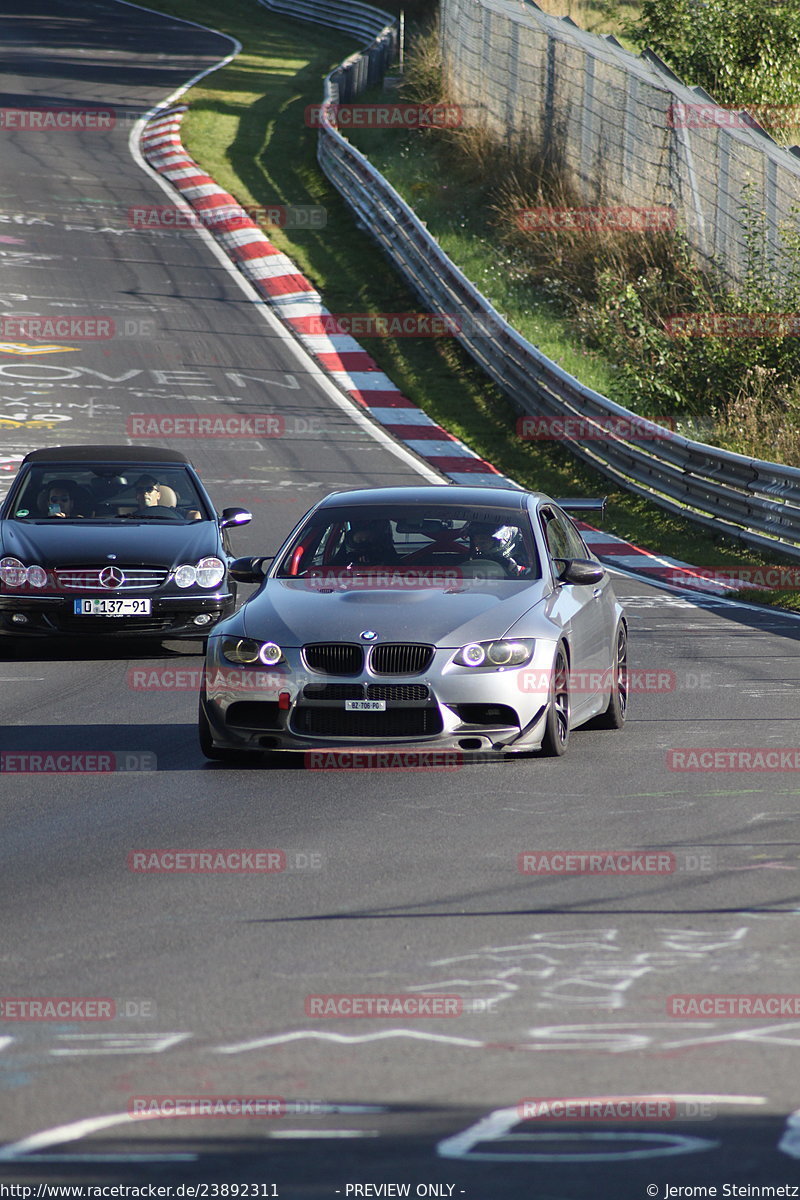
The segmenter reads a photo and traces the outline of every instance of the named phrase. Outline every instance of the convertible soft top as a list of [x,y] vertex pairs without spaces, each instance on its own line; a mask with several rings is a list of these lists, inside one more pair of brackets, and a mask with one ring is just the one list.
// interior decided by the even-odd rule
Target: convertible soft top
[[25,456],[22,465],[29,463],[56,462],[131,462],[189,464],[190,460],[180,452],[161,447],[142,445],[132,446],[76,445],[51,447],[32,451]]

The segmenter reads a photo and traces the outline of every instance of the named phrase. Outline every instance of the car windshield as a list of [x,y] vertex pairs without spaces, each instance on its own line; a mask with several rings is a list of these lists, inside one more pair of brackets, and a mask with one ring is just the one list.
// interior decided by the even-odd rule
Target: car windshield
[[146,463],[66,463],[38,464],[31,467],[20,482],[12,500],[8,515],[17,520],[90,520],[106,522],[135,521],[190,521],[209,518],[208,508],[187,469],[180,465],[155,465],[151,467]]
[[303,524],[277,566],[276,575],[281,578],[301,578],[338,571],[362,573],[378,569],[455,572],[468,576],[529,580],[540,578],[539,562],[526,512],[492,507],[426,504],[422,505],[385,505],[326,507],[316,512]]

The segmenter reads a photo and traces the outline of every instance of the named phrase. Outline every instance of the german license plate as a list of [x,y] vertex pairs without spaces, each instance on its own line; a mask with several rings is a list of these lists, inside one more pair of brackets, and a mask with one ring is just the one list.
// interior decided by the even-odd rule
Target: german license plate
[[382,712],[386,710],[386,702],[382,700],[348,700],[344,702],[346,711],[369,712]]
[[114,617],[120,617],[149,615],[151,611],[151,600],[147,598],[83,598],[74,600],[74,611],[76,615],[84,615]]

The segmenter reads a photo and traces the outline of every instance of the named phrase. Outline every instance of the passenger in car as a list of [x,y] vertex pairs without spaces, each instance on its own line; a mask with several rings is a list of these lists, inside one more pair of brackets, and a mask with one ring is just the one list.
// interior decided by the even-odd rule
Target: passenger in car
[[37,507],[42,516],[62,519],[84,517],[93,513],[88,497],[72,479],[60,478],[53,481],[38,494]]

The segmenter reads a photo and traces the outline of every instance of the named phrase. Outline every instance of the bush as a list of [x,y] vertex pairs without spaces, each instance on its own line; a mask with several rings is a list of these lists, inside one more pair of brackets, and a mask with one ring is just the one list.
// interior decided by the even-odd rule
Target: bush
[[796,106],[800,100],[800,6],[793,0],[782,3],[771,0],[641,0],[641,20],[629,26],[629,34],[650,47],[688,84],[702,86],[719,105],[751,109],[767,129],[782,140],[794,140],[800,127],[798,115],[770,111],[773,106]]
[[[797,422],[800,414],[787,397],[800,392],[800,336],[673,336],[666,321],[671,316],[706,314],[800,314],[800,233],[784,229],[781,256],[775,259],[769,251],[763,214],[754,211],[749,195],[742,200],[742,214],[746,243],[746,269],[742,285],[732,290],[712,268],[700,268],[683,238],[671,232],[641,233],[576,228],[534,233],[521,231],[516,220],[520,209],[553,206],[562,209],[580,207],[568,186],[554,177],[536,191],[525,193],[512,174],[498,189],[494,211],[503,244],[514,250],[516,271],[530,286],[546,292],[570,318],[583,344],[599,352],[616,367],[611,398],[649,417],[673,416],[707,424],[713,413],[723,424],[728,408],[735,400],[739,420],[752,384],[754,410],[763,415],[772,386],[783,421]],[[795,455],[796,445],[791,437],[782,441]],[[734,436],[734,425],[725,426],[727,435]],[[747,425],[752,434],[759,421]]]
[[[751,455],[800,465],[800,336],[676,336],[669,331],[667,317],[712,314],[800,314],[800,231],[783,228],[779,255],[769,244],[765,219],[746,190],[741,206],[741,222],[745,232],[745,269],[742,283],[733,288],[712,265],[699,265],[682,236],[671,231],[633,233],[609,229],[565,228],[533,232],[520,227],[519,210],[552,207],[564,210],[585,207],[559,157],[557,144],[501,143],[479,126],[419,133],[437,141],[453,192],[467,184],[473,197],[481,196],[493,220],[494,234],[486,240],[487,256],[514,280],[518,296],[535,306],[543,295],[567,316],[581,345],[612,365],[614,381],[607,390],[611,398],[645,417],[676,419],[682,433]],[[430,103],[443,98],[435,28],[419,35],[409,58],[407,96]],[[666,10],[659,0],[647,0],[647,6],[664,16]],[[704,9],[713,10],[718,0],[709,0]]]

